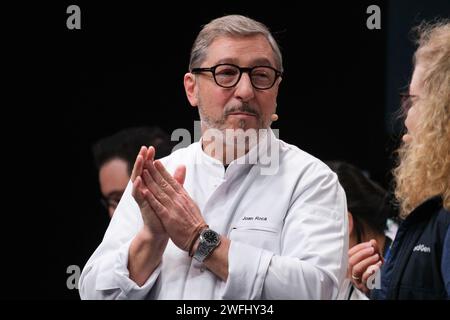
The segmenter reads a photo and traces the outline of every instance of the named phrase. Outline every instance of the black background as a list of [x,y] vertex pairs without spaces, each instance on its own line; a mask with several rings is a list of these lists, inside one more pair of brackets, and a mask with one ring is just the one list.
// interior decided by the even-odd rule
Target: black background
[[[49,5],[24,5],[13,8],[14,17],[8,26],[5,64],[11,73],[8,77],[12,98],[5,105],[9,115],[3,118],[6,153],[5,180],[8,191],[4,200],[4,260],[2,268],[5,289],[0,296],[7,299],[78,299],[78,291],[66,288],[67,268],[71,264],[82,267],[101,240],[110,219],[100,205],[98,184],[90,147],[97,139],[129,126],[142,125],[158,125],[170,133],[177,128],[193,129],[193,120],[198,120],[197,110],[190,106],[185,96],[182,80],[187,68],[191,46],[202,25],[221,15],[237,13],[249,16],[266,24],[279,42],[283,54],[285,73],[278,99],[279,120],[273,125],[280,130],[280,138],[297,146],[323,160],[337,159],[349,161],[370,173],[371,177],[383,185],[389,187],[392,152],[398,140],[391,114],[398,108],[392,92],[407,84],[411,69],[412,44],[407,42],[399,46],[388,37],[403,18],[401,39],[408,39],[407,30],[422,18],[435,15],[448,16],[450,6],[447,1],[415,1],[385,1],[280,1],[266,2],[230,1],[222,2],[200,1],[179,3],[172,1],[144,4],[125,2],[94,4],[75,1]],[[81,30],[67,30],[66,25],[66,7],[75,3],[81,7]],[[366,28],[367,6],[379,4],[382,14],[382,30],[370,30]],[[387,73],[393,74],[398,61],[402,61],[401,74],[387,91]]]

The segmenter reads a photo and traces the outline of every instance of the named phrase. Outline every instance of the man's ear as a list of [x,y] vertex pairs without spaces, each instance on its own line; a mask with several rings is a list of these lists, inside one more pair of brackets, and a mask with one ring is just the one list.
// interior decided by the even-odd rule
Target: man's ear
[[280,76],[276,81],[274,86],[271,88],[275,90],[276,95],[278,95],[279,89],[280,84],[281,84],[282,79]]
[[281,75],[277,80],[278,84],[277,82],[278,87],[281,83],[282,79]]
[[186,73],[184,76],[184,85],[186,94],[189,101],[192,106],[194,107],[198,106],[198,92],[195,75],[191,73]]

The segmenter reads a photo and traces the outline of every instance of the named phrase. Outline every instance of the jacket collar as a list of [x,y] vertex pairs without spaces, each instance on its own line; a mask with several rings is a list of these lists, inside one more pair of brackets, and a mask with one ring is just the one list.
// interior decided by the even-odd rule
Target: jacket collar
[[434,212],[439,210],[443,206],[443,202],[442,198],[439,194],[438,196],[434,196],[430,198],[429,198],[423,202],[410,213],[407,217],[404,222],[408,224],[413,223],[424,220],[429,219],[430,215],[430,212]]

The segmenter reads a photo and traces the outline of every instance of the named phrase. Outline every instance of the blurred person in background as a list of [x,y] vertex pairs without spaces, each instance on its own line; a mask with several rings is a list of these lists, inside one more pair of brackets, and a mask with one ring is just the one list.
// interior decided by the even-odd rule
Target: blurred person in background
[[[339,181],[346,193],[348,213],[349,229],[349,249],[360,243],[375,239],[381,248],[381,254],[384,258],[388,255],[390,246],[395,235],[398,225],[391,217],[395,216],[395,211],[390,204],[390,200],[389,193],[378,184],[369,178],[362,170],[346,162],[338,161],[327,161],[326,164],[338,175]],[[368,299],[364,293],[355,288],[351,281],[351,274],[348,272],[346,281],[344,281],[337,299],[357,300]]]
[[157,149],[156,158],[161,158],[170,154],[171,150],[171,145],[170,136],[158,127],[130,127],[122,130],[110,136],[105,137],[97,141],[92,148],[94,160],[98,173],[99,184],[102,197],[101,202],[108,211],[109,216],[112,217],[115,210],[130,179],[134,163],[137,156],[142,145],[154,145]]

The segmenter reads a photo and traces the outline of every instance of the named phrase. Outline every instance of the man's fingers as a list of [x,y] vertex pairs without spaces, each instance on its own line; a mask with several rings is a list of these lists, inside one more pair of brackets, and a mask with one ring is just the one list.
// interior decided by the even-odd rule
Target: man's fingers
[[[157,160],[158,161],[154,161],[154,165],[163,179],[177,192],[181,193],[182,189],[178,181],[173,177],[170,174],[165,168],[161,162]],[[178,174],[180,180],[182,178],[184,183],[185,168],[183,173],[181,168],[180,170],[178,166],[177,170],[180,172],[175,172],[175,174]]]
[[154,160],[155,152],[155,148],[152,146],[150,146],[147,150],[146,156],[143,158],[147,161],[152,161]]
[[[172,185],[173,184],[176,185],[175,181],[170,174],[167,173],[166,177],[163,177],[159,170],[155,167],[155,163],[157,163],[160,161],[151,162],[153,161],[147,161],[145,167],[145,168],[150,174],[154,182],[158,185],[160,189],[170,197],[172,197],[176,195],[176,191]],[[162,170],[166,172],[164,167],[160,163],[161,167],[165,170]],[[172,184],[171,183],[172,180]]]
[[174,174],[174,178],[180,185],[184,185],[184,183],[186,175],[186,166],[182,165],[181,165],[177,167]]
[[132,183],[133,183],[132,192],[131,191],[133,198],[134,196],[135,200],[138,195],[137,191],[139,184],[139,180],[138,182],[136,178]]
[[156,182],[147,169],[144,169],[143,172],[142,176],[146,185],[155,198],[162,204],[165,206],[171,206],[172,204],[170,197],[160,185]]
[[154,195],[149,190],[145,190],[143,195],[145,199],[149,204],[160,220],[163,221],[167,216],[167,211],[166,209]]
[[141,190],[142,182],[142,178],[139,176],[138,176],[133,183],[132,194],[132,195],[138,204],[140,205],[143,199],[143,196]]
[[157,184],[149,173],[147,169],[144,169],[142,175],[141,174],[144,183],[151,192],[154,193],[160,192],[159,188]]
[[131,176],[131,180],[134,184],[134,182],[137,176],[141,175],[144,163],[144,159],[146,158],[147,150],[148,149],[144,146],[142,146],[134,164]]
[[134,182],[138,176],[139,176],[143,173],[142,172],[144,161],[142,155],[138,154],[140,155],[138,155],[133,168],[131,176],[131,181]]
[[131,176],[131,181],[134,182],[137,176],[141,175],[144,166],[146,161],[148,160],[153,161],[153,159],[155,154],[155,150],[152,146],[148,148],[144,146],[142,146],[136,158],[135,164],[134,164]]

